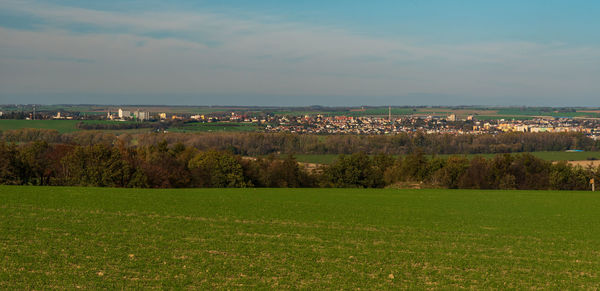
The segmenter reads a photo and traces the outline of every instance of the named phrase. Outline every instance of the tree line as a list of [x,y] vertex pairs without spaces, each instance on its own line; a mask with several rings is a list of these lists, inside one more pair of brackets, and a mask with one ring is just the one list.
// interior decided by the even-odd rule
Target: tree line
[[469,159],[464,156],[452,156],[447,158],[435,157],[429,158],[420,151],[403,157],[397,158],[384,154],[369,156],[363,153],[341,156],[332,164],[323,169],[322,186],[335,187],[383,187],[391,185],[402,187],[437,187],[453,189],[468,189],[539,190],[585,190],[590,189],[589,179],[600,179],[600,167],[589,167],[573,166],[564,161],[555,163],[538,158],[529,153],[517,154],[499,154],[489,159],[479,156]]
[[118,142],[114,145],[99,144],[86,146],[67,144],[50,144],[44,141],[39,141],[22,144],[8,143],[0,140],[0,184],[13,185],[93,186],[104,187],[161,188],[219,187],[316,187],[315,179],[298,164],[292,156],[285,159],[277,159],[273,156],[259,159],[249,159],[227,152],[212,150],[204,151],[178,144],[171,146],[165,141],[150,146],[126,147],[123,142]]
[[529,189],[584,190],[589,189],[589,179],[599,179],[600,168],[573,166],[565,162],[554,163],[542,160],[530,154],[499,154],[490,159],[479,157],[469,159],[463,156],[452,156],[448,158],[430,157],[420,150],[398,158],[387,154],[369,155],[363,152],[340,156],[330,165],[310,170],[296,161],[291,154],[281,159],[273,155],[261,158],[244,157],[230,151],[202,150],[181,143],[171,144],[164,140],[155,144],[132,147],[118,139],[113,145],[104,144],[84,145],[52,143],[40,141],[19,144],[0,141],[0,184],[17,185],[50,185],[149,188],[232,187],[337,187],[380,188],[389,186],[402,187],[433,187],[459,189]]
[[[111,145],[118,141],[126,142],[126,146],[148,146],[156,144],[164,140],[170,145],[179,143],[202,150],[214,149],[221,151],[229,151],[235,154],[246,156],[253,156],[275,154],[350,154],[358,152],[364,152],[371,155],[376,154],[403,155],[413,153],[418,150],[428,154],[488,154],[545,151],[562,151],[570,149],[593,151],[600,149],[600,141],[596,141],[581,133],[511,133],[472,135],[427,134],[421,132],[390,135],[304,135],[285,133],[237,133],[233,132],[215,133],[170,133],[116,134],[99,131],[86,130],[61,134],[54,130],[34,129],[0,131],[0,138],[5,141],[18,142],[45,141],[49,143],[59,143],[83,145],[104,144]],[[99,125],[98,129],[105,125]]]

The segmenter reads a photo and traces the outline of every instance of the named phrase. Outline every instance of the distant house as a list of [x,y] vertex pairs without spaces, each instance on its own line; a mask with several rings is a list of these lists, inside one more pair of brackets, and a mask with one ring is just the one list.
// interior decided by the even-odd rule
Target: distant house
[[136,119],[142,121],[150,119],[150,114],[149,112],[145,112],[135,111],[134,114],[133,114]]
[[118,117],[121,119],[127,119],[131,118],[131,112],[129,111],[122,110],[121,107],[118,111]]

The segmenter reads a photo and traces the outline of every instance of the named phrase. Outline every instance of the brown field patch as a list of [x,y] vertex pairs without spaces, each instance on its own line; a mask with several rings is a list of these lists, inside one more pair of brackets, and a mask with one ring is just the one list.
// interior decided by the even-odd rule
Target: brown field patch
[[568,163],[574,166],[578,166],[587,167],[589,166],[596,167],[599,165],[600,165],[600,160],[581,160],[579,161],[569,161]]

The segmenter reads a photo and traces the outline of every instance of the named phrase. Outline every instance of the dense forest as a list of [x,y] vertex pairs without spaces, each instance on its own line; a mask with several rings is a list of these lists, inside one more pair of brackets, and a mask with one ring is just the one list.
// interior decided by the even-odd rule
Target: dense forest
[[543,151],[561,151],[571,149],[591,151],[600,149],[600,141],[595,141],[580,133],[504,133],[496,135],[461,135],[410,133],[394,135],[306,135],[279,133],[168,133],[122,134],[117,136],[111,133],[90,130],[61,134],[54,130],[34,129],[22,129],[0,132],[0,139],[9,142],[20,142],[43,141],[50,143],[58,143],[84,145],[102,144],[113,145],[117,141],[123,142],[127,147],[140,146],[151,146],[165,140],[170,146],[178,143],[201,150],[209,150],[228,151],[238,155],[251,156],[274,154],[348,154],[360,152],[368,154],[407,154],[421,151],[427,154],[464,154],[505,153]]
[[553,164],[526,153],[517,155],[499,154],[491,159],[476,157],[470,160],[460,156],[452,156],[448,158],[427,157],[421,149],[399,158],[386,154],[369,155],[363,152],[340,156],[333,164],[309,171],[289,155],[283,159],[278,159],[273,155],[263,158],[244,157],[227,150],[203,150],[180,143],[170,144],[165,140],[151,144],[128,146],[126,141],[118,139],[112,144],[100,143],[87,145],[52,143],[41,141],[24,143],[0,142],[0,184],[19,185],[60,185],[114,187],[170,188],[193,187],[344,187],[379,188],[388,186],[403,187],[427,187],[481,189],[543,189],[582,190],[589,189],[589,179],[599,177],[600,168],[573,167],[565,162]]

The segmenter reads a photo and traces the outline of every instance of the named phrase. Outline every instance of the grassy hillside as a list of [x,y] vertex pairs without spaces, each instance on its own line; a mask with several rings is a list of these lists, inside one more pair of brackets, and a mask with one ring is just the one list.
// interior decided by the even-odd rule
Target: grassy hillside
[[497,288],[594,289],[599,287],[600,263],[597,258],[600,250],[600,228],[595,226],[600,219],[600,196],[590,192],[513,191],[309,189],[236,189],[162,190],[19,187],[1,186],[0,194],[0,289],[76,289],[169,288],[182,289],[247,288],[365,289],[431,288],[436,287]]

